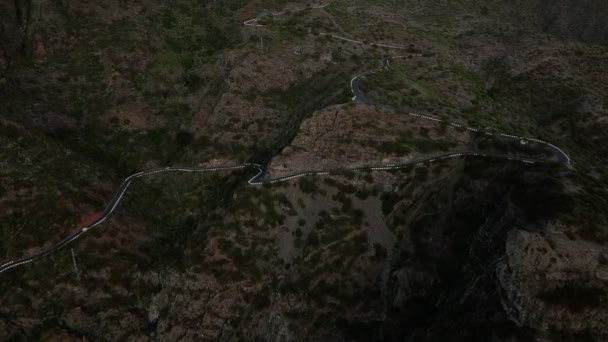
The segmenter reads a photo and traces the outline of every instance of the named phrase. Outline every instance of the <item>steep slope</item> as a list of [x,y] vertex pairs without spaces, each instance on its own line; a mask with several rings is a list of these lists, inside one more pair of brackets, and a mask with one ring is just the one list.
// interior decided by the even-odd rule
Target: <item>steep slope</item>
[[521,1],[509,2],[503,5],[520,23],[525,23],[534,25],[544,32],[558,35],[566,38],[580,40],[584,42],[606,45],[608,45],[608,30],[606,27],[606,18],[608,15],[608,9],[603,1],[595,0],[586,0],[582,1],[564,0],[557,1],[545,0],[537,0],[533,1]]
[[[601,46],[603,27],[597,27],[603,9],[598,2],[524,2],[519,3],[464,1],[338,1],[326,7],[270,16],[275,11],[300,8],[308,3],[279,1],[153,1],[96,3],[42,0],[1,2],[0,59],[0,134],[3,180],[0,191],[1,256],[8,260],[44,247],[94,217],[123,177],[143,169],[171,165],[229,164],[248,160],[267,164],[272,175],[381,162],[385,164],[418,159],[452,151],[502,152],[516,161],[471,156],[429,161],[400,170],[315,175],[254,187],[245,182],[253,175],[241,171],[210,174],[161,174],[135,182],[113,217],[82,240],[38,262],[0,274],[0,338],[4,340],[97,340],[310,341],[495,340],[502,341],[606,339],[608,243],[606,129],[608,50]],[[525,141],[497,139],[462,126],[539,138],[561,147],[572,157],[572,167],[554,162],[552,152]],[[385,55],[422,55],[390,60],[390,67],[360,79],[360,87],[367,97],[392,108],[350,102],[352,78],[382,66]],[[411,116],[412,112],[446,119],[444,123]],[[539,165],[519,162],[527,157],[551,162]],[[243,26],[244,21],[258,17],[264,26]],[[571,41],[557,38],[574,27]]]

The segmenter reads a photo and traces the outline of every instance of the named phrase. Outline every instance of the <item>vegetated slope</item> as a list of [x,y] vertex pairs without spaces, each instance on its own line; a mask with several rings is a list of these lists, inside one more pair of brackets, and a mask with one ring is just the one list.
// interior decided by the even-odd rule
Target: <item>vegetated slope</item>
[[[67,1],[38,3],[36,27],[28,29],[27,44],[3,45],[2,76],[3,155],[10,184],[2,182],[0,210],[3,238],[2,255],[10,259],[77,226],[78,215],[93,212],[110,196],[114,184],[132,171],[155,166],[241,161],[253,157],[269,161],[274,172],[356,163],[362,158],[390,162],[453,149],[505,148],[503,144],[404,116],[410,111],[441,116],[454,122],[538,137],[561,146],[572,156],[575,169],[472,158],[426,163],[401,171],[307,177],[260,188],[247,187],[244,174],[156,176],[134,184],[115,216],[90,237],[65,250],[39,262],[1,274],[0,336],[10,338],[61,339],[258,340],[312,341],[323,340],[509,340],[606,339],[606,155],[603,141],[607,101],[605,48],[560,39],[517,26],[494,7],[485,10],[475,2],[365,2],[341,0],[328,8],[267,20],[268,27],[242,27],[241,22],[265,13],[305,5],[281,1],[123,2],[101,5]],[[406,45],[410,53],[425,52],[425,58],[398,60],[389,70],[361,81],[366,94],[396,106],[395,111],[362,105],[325,106],[348,101],[350,77],[379,66],[381,57],[391,51],[317,36],[317,32],[334,32],[362,40]],[[542,152],[518,143],[511,153],[528,156]],[[12,2],[2,23],[20,23]],[[70,211],[58,211],[65,202]]]
[[585,0],[581,1],[567,0],[554,1],[548,0],[536,0],[532,1],[509,1],[503,5],[520,23],[531,24],[541,29],[543,32],[555,34],[566,38],[575,39],[590,43],[608,45],[608,30],[606,27],[606,16],[608,16],[608,9],[605,3],[600,0]]

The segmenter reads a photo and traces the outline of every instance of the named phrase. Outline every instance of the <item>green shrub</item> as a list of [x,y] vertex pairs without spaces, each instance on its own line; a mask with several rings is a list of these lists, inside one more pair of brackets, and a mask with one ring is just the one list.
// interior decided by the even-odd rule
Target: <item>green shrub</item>
[[311,194],[315,193],[319,191],[318,185],[316,183],[316,179],[313,177],[305,176],[300,178],[298,183],[299,187],[302,192],[307,194]]

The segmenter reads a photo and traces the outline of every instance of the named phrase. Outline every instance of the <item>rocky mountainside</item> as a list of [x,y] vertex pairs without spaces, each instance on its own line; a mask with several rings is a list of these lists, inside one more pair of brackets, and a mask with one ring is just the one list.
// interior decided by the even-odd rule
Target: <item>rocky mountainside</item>
[[[317,341],[489,341],[602,341],[608,339],[608,150],[606,142],[608,127],[608,53],[604,21],[606,8],[600,1],[436,1],[338,0],[320,9],[315,2],[272,0],[88,1],[17,0],[0,2],[0,263],[43,250],[94,221],[125,177],[138,171],[167,166],[231,165],[247,161],[263,164],[269,178],[303,172],[430,160],[401,169],[330,172],[256,186],[246,183],[257,172],[250,169],[209,173],[161,173],[135,180],[112,217],[77,241],[41,260],[0,273],[0,340]],[[547,144],[498,136],[498,132],[541,139],[561,148],[573,164],[561,163]],[[374,69],[357,83],[364,95],[379,106],[352,101],[352,78]],[[434,156],[470,151],[470,155],[437,160]],[[268,14],[298,8],[306,10],[274,16]],[[242,22],[259,17],[255,27]]]

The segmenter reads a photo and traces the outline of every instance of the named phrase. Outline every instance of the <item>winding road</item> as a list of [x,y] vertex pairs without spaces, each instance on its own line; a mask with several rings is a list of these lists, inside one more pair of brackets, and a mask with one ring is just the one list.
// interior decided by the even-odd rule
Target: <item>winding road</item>
[[[177,166],[152,169],[136,173],[124,179],[113,196],[99,216],[94,220],[49,248],[38,253],[3,263],[0,267],[0,274],[16,267],[30,263],[60,250],[90,231],[105,222],[115,211],[133,181],[143,177],[155,174],[171,172],[208,172],[253,169],[258,172],[247,181],[251,185],[259,185],[267,183],[275,183],[287,181],[300,177],[315,175],[326,175],[353,172],[366,172],[396,170],[406,168],[424,163],[453,158],[461,158],[469,156],[485,158],[497,158],[522,162],[528,164],[534,164],[547,163],[547,161],[514,157],[506,154],[486,153],[475,151],[455,151],[428,156],[424,158],[400,163],[388,164],[379,164],[323,170],[316,170],[312,169],[298,172],[284,176],[272,178],[267,178],[265,166],[253,163],[245,163],[232,165],[195,167]],[[550,148],[554,153],[560,164],[570,168],[571,161],[567,154],[555,145],[538,139],[481,130],[456,123],[447,122],[442,119],[425,115],[413,113],[407,114],[417,118],[442,123],[481,134],[499,136],[504,138],[543,144]],[[421,55],[414,54],[383,58],[381,67],[354,77],[351,81],[351,88],[354,102],[391,108],[389,106],[375,103],[367,99],[359,87],[359,80],[369,75],[390,68],[390,59],[418,57]],[[321,33],[321,35],[358,44],[365,44],[401,50],[405,47],[375,43],[369,43],[325,33]],[[337,0],[325,4],[270,14],[274,16],[314,9],[323,9]],[[244,26],[264,27],[258,22],[263,18],[259,17],[244,22]]]

